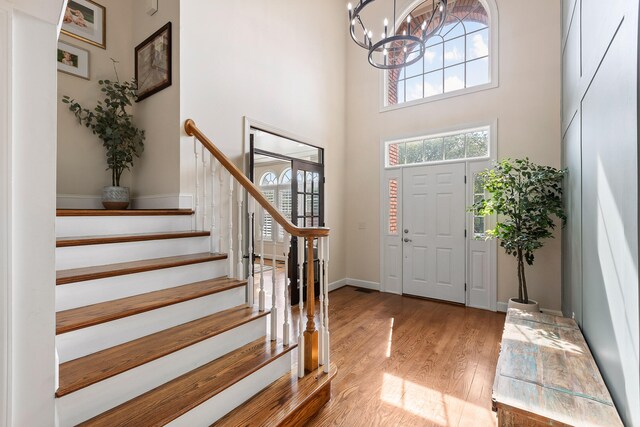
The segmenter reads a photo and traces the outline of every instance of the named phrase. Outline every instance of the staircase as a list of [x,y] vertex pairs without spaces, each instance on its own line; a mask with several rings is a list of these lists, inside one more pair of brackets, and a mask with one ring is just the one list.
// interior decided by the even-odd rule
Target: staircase
[[[330,384],[337,371],[329,362],[328,323],[328,300],[326,296],[326,276],[321,278],[320,333],[315,329],[313,297],[306,306],[306,330],[302,298],[292,329],[289,322],[291,310],[285,294],[285,306],[278,308],[285,318],[279,338],[274,278],[271,310],[265,307],[264,279],[261,275],[258,303],[253,304],[253,277],[243,278],[242,237],[238,238],[237,259],[233,258],[233,226],[229,221],[227,253],[214,252],[212,248],[222,248],[222,238],[215,233],[215,203],[211,203],[210,226],[206,226],[206,186],[202,205],[196,195],[196,210],[129,210],[125,211],[59,210],[56,219],[56,348],[59,369],[57,374],[56,413],[58,426],[180,426],[239,425],[264,426],[301,425],[318,411],[330,397]],[[208,164],[213,179],[214,155],[229,172],[229,183],[234,178],[247,190],[249,221],[263,220],[264,212],[259,209],[266,202],[224,162],[225,156],[213,152],[207,139],[203,144],[213,154]],[[288,222],[284,229],[307,242],[311,254],[316,243],[324,254],[322,237],[329,234],[325,229],[298,229]],[[278,222],[286,222],[271,205],[263,207]],[[242,192],[238,191],[238,213],[242,215]],[[307,263],[307,277],[313,278],[313,263]],[[232,206],[233,192],[231,183],[228,206]],[[327,261],[319,263],[328,267],[328,246],[326,242]],[[249,238],[249,252],[253,253],[253,241]],[[304,259],[300,258],[297,262],[302,272]],[[209,189],[212,199],[214,185],[211,181]],[[307,290],[313,295],[313,283]]]

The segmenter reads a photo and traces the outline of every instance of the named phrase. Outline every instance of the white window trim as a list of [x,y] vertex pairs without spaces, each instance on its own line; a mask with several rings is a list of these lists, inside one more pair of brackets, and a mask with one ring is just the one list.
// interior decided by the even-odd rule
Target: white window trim
[[[497,5],[495,0],[479,0],[483,5],[489,16],[489,20],[490,24],[488,28],[489,32],[489,74],[491,78],[490,82],[485,84],[457,90],[406,102],[392,105],[387,105],[387,72],[383,70],[379,73],[380,78],[379,105],[379,112],[386,112],[428,103],[435,102],[446,99],[492,89],[499,87],[499,17]],[[400,15],[401,18],[425,0],[414,0]]]
[[[384,139],[381,144],[383,152],[381,157],[382,161],[383,170],[407,167],[415,167],[429,165],[478,161],[493,160],[497,159],[497,119],[490,122],[480,122],[439,129],[435,129],[426,133],[418,133],[397,138],[389,139]],[[405,164],[390,166],[388,164],[388,147],[392,144],[406,142],[411,142],[417,140],[434,138],[471,132],[479,129],[488,129],[489,135],[489,144],[487,156],[471,158],[466,158],[418,163]]]

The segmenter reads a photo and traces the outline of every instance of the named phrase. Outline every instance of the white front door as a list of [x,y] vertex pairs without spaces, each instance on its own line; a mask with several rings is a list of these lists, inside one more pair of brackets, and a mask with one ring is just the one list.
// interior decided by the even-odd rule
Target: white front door
[[418,296],[450,301],[465,304],[465,240],[465,220],[466,216],[465,193],[465,163],[403,168],[402,181],[402,228],[403,262],[402,273],[403,293]]

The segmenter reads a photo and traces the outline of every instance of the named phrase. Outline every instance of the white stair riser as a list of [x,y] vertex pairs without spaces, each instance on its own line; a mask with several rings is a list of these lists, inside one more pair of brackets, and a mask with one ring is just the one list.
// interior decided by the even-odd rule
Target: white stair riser
[[230,387],[183,415],[166,425],[169,427],[205,427],[209,426],[265,388],[284,375],[290,373],[292,364],[291,352],[289,352]]
[[192,228],[192,216],[186,215],[180,215],[176,216],[98,216],[56,217],[56,237],[93,236],[161,232],[184,231],[190,231]]
[[56,249],[56,269],[61,270],[86,267],[158,258],[208,252],[210,248],[210,237],[206,237],[196,237],[123,243],[90,245],[70,247],[61,247]]
[[222,356],[265,335],[266,318],[262,317],[219,335],[113,377],[57,399],[57,410],[61,427],[72,426],[84,421],[125,402],[175,378]]
[[56,336],[56,347],[59,353],[61,363],[81,357],[175,326],[245,303],[245,285],[233,289],[162,308],[66,333]]
[[146,272],[117,276],[56,286],[56,311],[61,311],[145,293],[220,277],[227,276],[228,263],[226,259],[208,262],[157,270]]

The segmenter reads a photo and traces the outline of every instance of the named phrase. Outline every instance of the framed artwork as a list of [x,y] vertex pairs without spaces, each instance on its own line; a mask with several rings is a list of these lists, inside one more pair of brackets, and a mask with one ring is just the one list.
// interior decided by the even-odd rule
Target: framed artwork
[[135,48],[135,77],[138,88],[138,102],[172,85],[171,40],[171,22],[169,22],[145,40]]
[[62,33],[104,49],[106,49],[106,8],[90,0],[69,0],[64,14],[62,28]]
[[89,80],[89,51],[74,46],[61,41],[59,41],[57,49],[57,67],[58,71],[83,78]]

